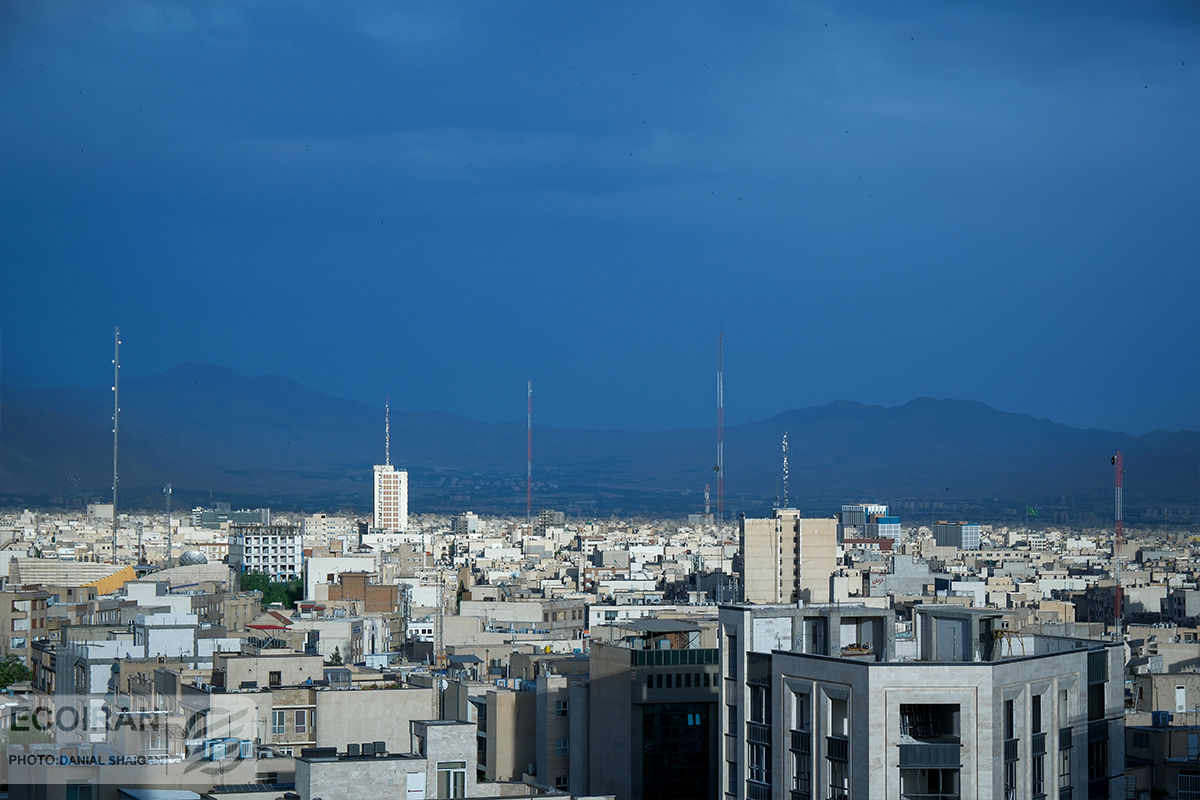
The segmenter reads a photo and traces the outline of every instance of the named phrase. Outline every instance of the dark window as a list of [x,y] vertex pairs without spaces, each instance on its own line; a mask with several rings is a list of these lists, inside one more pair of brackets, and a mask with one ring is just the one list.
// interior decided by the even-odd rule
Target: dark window
[[1033,695],[1031,706],[1031,729],[1033,733],[1038,733],[1042,732],[1042,710],[1041,695]]

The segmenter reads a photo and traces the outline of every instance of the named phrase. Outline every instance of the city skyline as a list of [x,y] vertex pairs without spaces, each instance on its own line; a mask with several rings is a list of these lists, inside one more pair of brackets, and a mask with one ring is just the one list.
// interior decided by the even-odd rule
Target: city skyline
[[1200,296],[1196,139],[1200,138],[1195,14],[1182,4],[1099,5],[770,5],[749,16],[708,4],[646,8],[529,4],[502,12],[489,6],[305,5],[283,14],[274,5],[4,5],[8,45],[0,97],[8,111],[0,193],[9,302],[0,321],[0,382],[21,387],[105,382],[111,327],[122,326],[129,379],[192,361],[226,364],[248,374],[280,373],[331,394],[497,422],[521,416],[526,380],[538,383],[540,423],[585,429],[714,425],[715,337],[725,330],[727,418],[733,424],[844,398],[892,407],[918,396],[958,397],[1075,425],[1133,432],[1198,426],[1200,344],[1184,299]]

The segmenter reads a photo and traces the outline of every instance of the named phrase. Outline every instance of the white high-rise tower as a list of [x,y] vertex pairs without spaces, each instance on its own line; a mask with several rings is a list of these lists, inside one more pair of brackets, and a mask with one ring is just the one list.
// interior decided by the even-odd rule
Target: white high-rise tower
[[373,484],[374,506],[373,528],[387,532],[402,532],[407,530],[408,518],[408,474],[406,470],[396,470],[390,461],[390,404],[385,404],[385,464],[374,466]]

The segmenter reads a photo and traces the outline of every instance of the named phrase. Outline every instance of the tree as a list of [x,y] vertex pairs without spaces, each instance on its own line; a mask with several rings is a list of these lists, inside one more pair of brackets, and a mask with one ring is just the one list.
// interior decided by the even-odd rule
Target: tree
[[343,659],[340,651],[340,647],[335,646],[335,649],[330,659],[330,664],[333,666],[343,666]]
[[6,688],[14,683],[32,680],[33,674],[21,658],[14,654],[8,654],[0,664],[0,689]]
[[274,581],[265,573],[253,571],[248,571],[241,574],[241,591],[259,591],[262,596],[261,603],[264,609],[273,604],[278,603],[290,610],[303,595],[303,582],[299,578],[289,581]]

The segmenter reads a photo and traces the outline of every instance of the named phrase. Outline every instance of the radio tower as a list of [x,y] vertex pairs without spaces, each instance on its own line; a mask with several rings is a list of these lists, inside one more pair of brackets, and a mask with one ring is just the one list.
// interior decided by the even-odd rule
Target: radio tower
[[526,499],[527,513],[527,528],[531,531],[532,485],[532,381],[529,381],[527,387],[527,495]]
[[706,483],[704,490],[704,513],[706,518],[710,518],[711,514],[710,491],[710,486]]
[[1123,456],[1118,450],[1111,460],[1114,470],[1114,491],[1115,509],[1114,532],[1114,548],[1113,552],[1115,569],[1116,584],[1114,592],[1114,619],[1117,638],[1122,638],[1123,616],[1123,590],[1121,582],[1120,549],[1123,542]]
[[113,498],[112,521],[112,563],[117,564],[118,539],[117,541],[118,525],[117,503],[118,493],[118,458],[119,414],[120,410],[119,403],[119,349],[121,342],[119,334],[119,327],[114,327],[114,355],[113,364],[114,368],[113,395],[114,401],[113,424],[113,481],[112,486]]
[[390,399],[385,398],[385,466],[390,464]]
[[173,543],[171,523],[171,505],[172,485],[168,482],[164,487],[163,492],[165,497],[166,513],[167,540],[166,565],[170,567],[170,562],[172,557]]
[[788,455],[788,435],[785,431],[782,440],[783,472],[783,508],[790,508],[789,503],[789,478]]
[[724,410],[723,389],[723,331],[718,339],[717,400],[717,462],[713,469],[716,473],[717,491],[717,524],[719,528],[724,522],[723,498],[724,494],[723,431],[723,414]]

